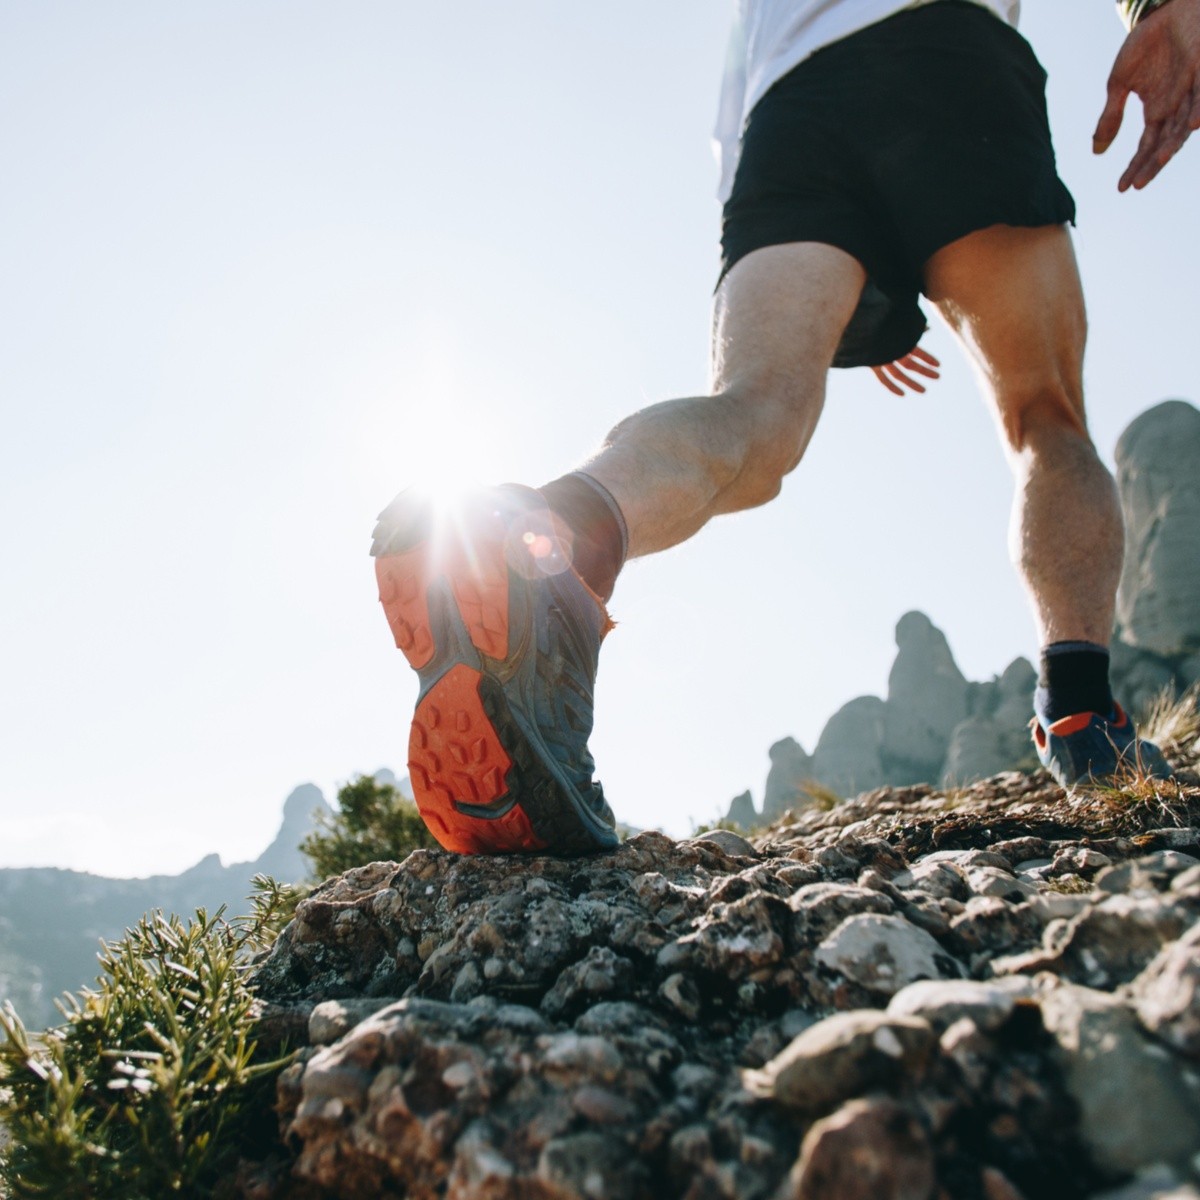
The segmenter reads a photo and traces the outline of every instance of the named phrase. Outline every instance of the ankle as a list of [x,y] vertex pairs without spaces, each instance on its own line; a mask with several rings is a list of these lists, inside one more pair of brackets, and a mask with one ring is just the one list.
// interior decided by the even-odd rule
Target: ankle
[[628,553],[628,533],[624,517],[615,499],[602,484],[584,472],[571,472],[538,489],[551,512],[567,525],[574,537],[572,566],[589,588],[606,603],[611,599],[617,577]]
[[1048,725],[1065,717],[1087,712],[1108,716],[1114,711],[1114,701],[1109,680],[1109,652],[1107,647],[1091,642],[1071,641],[1050,644],[1042,649],[1037,690],[1035,694],[1035,709],[1040,719]]

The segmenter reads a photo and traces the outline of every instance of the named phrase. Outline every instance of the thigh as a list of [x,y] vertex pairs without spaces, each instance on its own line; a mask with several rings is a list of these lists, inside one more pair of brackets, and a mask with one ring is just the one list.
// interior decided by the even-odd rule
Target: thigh
[[715,299],[712,346],[712,388],[714,392],[773,398],[797,405],[815,388],[823,392],[823,381],[843,333],[855,309],[866,278],[865,270],[853,256],[829,244],[805,242],[761,247],[739,260],[722,279]]
[[925,291],[971,355],[994,402],[1009,445],[1014,450],[1023,449],[1032,424],[1047,421],[1086,429],[1081,370],[1087,331],[1082,288],[1070,235],[1065,226],[1016,227],[995,225],[954,241],[934,254],[925,266]]

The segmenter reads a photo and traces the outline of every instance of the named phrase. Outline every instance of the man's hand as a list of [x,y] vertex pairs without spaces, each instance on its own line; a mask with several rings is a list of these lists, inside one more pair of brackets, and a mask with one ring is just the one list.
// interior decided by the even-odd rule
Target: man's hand
[[1115,61],[1107,86],[1108,98],[1094,135],[1094,151],[1101,154],[1111,145],[1121,126],[1126,102],[1131,92],[1142,100],[1145,126],[1139,146],[1118,184],[1119,191],[1144,188],[1174,156],[1194,129],[1200,128],[1200,0],[1172,0],[1145,16],[1129,33]]
[[903,396],[905,387],[916,393],[925,393],[925,386],[905,372],[910,371],[933,380],[940,378],[940,361],[918,346],[909,354],[893,363],[871,368],[879,382],[895,395]]

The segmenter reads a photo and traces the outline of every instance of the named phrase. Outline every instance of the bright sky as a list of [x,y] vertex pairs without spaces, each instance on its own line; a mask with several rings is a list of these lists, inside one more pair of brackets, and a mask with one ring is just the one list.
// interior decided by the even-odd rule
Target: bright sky
[[[290,787],[310,779],[329,793],[359,771],[403,766],[416,681],[390,643],[366,554],[375,512],[411,478],[455,457],[460,474],[541,483],[579,461],[618,418],[648,402],[703,389],[719,213],[709,141],[730,13],[728,0],[611,0],[606,5],[265,1],[180,5],[43,1],[0,6],[0,429],[0,865],[60,865],[116,875],[181,870],[214,849],[228,861],[256,856],[273,834]],[[926,399],[895,400],[861,370],[834,376],[826,417],[806,460],[771,507],[717,522],[690,544],[626,570],[612,607],[621,627],[604,644],[593,750],[618,817],[683,835],[749,786],[760,800],[772,741],[791,733],[810,750],[826,718],[853,695],[885,692],[897,618],[919,607],[944,629],[967,676],[985,679],[1037,647],[1004,547],[1010,483],[989,419],[959,354],[939,326],[925,343],[946,362],[945,379]],[[1078,243],[1093,318],[1088,378],[1094,435],[1106,456],[1133,415],[1170,394],[1194,398],[1197,145],[1142,195],[1118,197],[1114,183],[1133,146],[1135,118],[1108,159],[1092,160],[1089,139],[1122,29],[1104,0],[1029,0],[1023,28],[1047,65],[1061,170],[1080,204]]]

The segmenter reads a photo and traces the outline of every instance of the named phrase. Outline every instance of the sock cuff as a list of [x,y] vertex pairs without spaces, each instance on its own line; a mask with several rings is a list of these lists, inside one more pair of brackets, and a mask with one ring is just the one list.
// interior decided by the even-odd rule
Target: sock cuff
[[1074,653],[1095,653],[1110,657],[1110,651],[1108,646],[1086,641],[1062,641],[1049,644],[1041,649],[1042,657],[1054,657],[1061,654]]
[[599,496],[611,513],[617,525],[621,539],[621,559],[623,563],[627,557],[629,536],[627,524],[624,516],[616,500],[605,486],[584,471],[578,470],[567,473],[569,478],[575,478],[586,484]]

